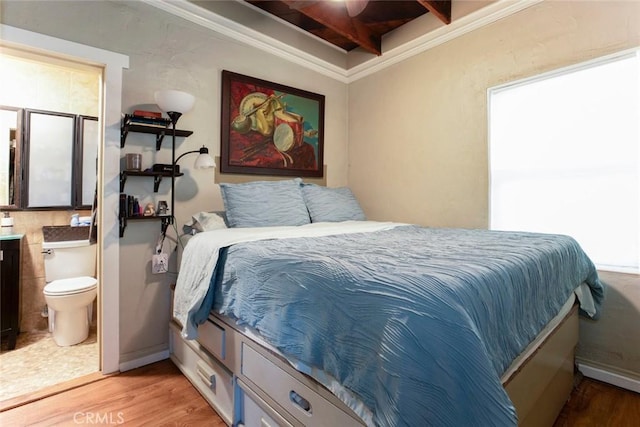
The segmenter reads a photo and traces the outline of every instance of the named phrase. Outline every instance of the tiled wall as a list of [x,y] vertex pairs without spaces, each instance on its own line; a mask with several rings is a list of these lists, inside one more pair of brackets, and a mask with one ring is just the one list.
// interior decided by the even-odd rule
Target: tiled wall
[[10,215],[14,218],[14,232],[24,234],[21,251],[20,298],[21,313],[20,332],[26,332],[47,329],[47,319],[40,315],[46,303],[43,294],[45,283],[44,259],[42,253],[42,244],[43,238],[42,227],[52,225],[69,225],[72,213],[78,213],[82,216],[89,216],[91,211],[80,211],[11,211]]

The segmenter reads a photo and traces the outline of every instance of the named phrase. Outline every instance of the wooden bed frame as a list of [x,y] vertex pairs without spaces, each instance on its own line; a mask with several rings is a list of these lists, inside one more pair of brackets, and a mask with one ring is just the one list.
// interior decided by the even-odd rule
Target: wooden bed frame
[[530,354],[510,377],[502,382],[517,411],[520,426],[552,426],[567,400],[573,388],[575,349],[577,345],[579,324],[577,303],[542,343]]
[[[363,426],[362,420],[342,402],[324,387],[311,378],[297,371],[282,357],[245,334],[231,321],[212,313],[207,321],[199,327],[197,340],[184,340],[180,334],[180,327],[174,320],[170,327],[171,358],[226,423],[235,427],[318,426]],[[516,408],[520,426],[551,426],[571,393],[574,373],[574,354],[578,339],[578,309],[576,304],[535,349],[530,350],[515,371],[503,380],[503,385]]]

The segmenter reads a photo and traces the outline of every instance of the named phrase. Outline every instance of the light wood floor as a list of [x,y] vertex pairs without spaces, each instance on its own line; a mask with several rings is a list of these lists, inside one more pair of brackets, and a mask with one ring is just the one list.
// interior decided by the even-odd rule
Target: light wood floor
[[584,378],[573,392],[570,398],[557,419],[553,427],[571,427],[575,426],[586,427],[635,427],[640,425],[640,394],[587,378]]
[[[0,412],[0,426],[75,426],[79,425],[172,426],[201,426],[224,427],[224,423],[216,414],[171,361],[167,360],[113,376],[20,406]],[[640,418],[640,394],[635,393],[585,378],[575,391],[553,427],[608,427],[638,426]]]
[[0,426],[20,427],[25,426],[63,426],[96,425],[151,426],[201,426],[222,427],[226,425],[217,415],[172,362],[167,360],[116,375],[109,376],[98,381],[11,409],[0,413]]

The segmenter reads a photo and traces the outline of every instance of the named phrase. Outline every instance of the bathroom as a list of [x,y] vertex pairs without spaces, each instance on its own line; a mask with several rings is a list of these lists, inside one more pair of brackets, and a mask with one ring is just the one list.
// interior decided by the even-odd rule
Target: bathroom
[[[4,225],[12,222],[11,233],[23,236],[20,241],[19,304],[19,332],[15,349],[9,350],[3,335],[0,355],[0,405],[43,390],[99,371],[99,340],[97,336],[97,300],[92,301],[92,316],[88,338],[79,344],[68,346],[57,346],[49,329],[44,289],[46,284],[43,227],[70,226],[74,214],[82,218],[91,217],[96,185],[96,155],[98,148],[96,143],[92,151],[86,144],[83,148],[86,156],[94,160],[83,162],[82,184],[79,188],[76,208],[59,203],[50,202],[38,205],[35,201],[39,192],[46,196],[52,194],[42,185],[36,187],[32,178],[28,192],[10,188],[8,174],[10,162],[15,159],[15,171],[21,170],[20,150],[10,153],[0,152],[0,208]],[[13,84],[4,86],[0,96],[0,108],[2,115],[0,149],[7,151],[12,139],[21,137],[20,132],[9,134],[9,145],[6,141],[5,129],[20,129],[19,125],[6,124],[7,113],[17,108],[58,113],[74,117],[74,123],[83,123],[87,126],[74,126],[71,132],[86,135],[85,140],[99,140],[94,123],[100,112],[100,88],[102,84],[102,69],[3,47],[0,57],[0,79]],[[88,240],[90,227],[76,227]],[[16,208],[18,196],[22,198],[24,209]],[[9,199],[8,193],[13,193],[13,200]],[[51,155],[43,161],[52,161]],[[24,205],[26,197],[29,203]]]

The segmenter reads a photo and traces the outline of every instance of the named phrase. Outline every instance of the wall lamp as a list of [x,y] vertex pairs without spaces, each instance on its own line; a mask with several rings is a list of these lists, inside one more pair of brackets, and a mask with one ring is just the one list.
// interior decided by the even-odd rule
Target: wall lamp
[[203,169],[212,168],[216,167],[214,159],[210,156],[208,148],[203,145],[199,150],[188,151],[182,154],[176,158],[174,164],[174,168],[176,167],[179,160],[186,155],[194,153],[199,153],[199,154],[194,163],[194,168],[199,169]]

